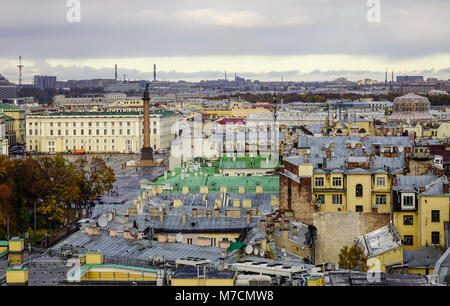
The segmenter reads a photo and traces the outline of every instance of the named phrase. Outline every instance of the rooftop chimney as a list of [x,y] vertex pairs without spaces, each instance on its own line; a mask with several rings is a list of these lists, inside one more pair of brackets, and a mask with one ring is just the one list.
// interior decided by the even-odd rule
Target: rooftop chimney
[[263,219],[261,219],[260,222],[260,229],[261,231],[265,230],[266,224],[265,220]]
[[443,185],[444,193],[447,194],[449,193],[449,185],[450,184],[446,183],[444,184]]

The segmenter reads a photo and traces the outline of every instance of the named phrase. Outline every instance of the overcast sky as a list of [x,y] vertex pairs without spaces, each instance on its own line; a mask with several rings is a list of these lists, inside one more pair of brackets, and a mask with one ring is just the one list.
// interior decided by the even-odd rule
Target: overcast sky
[[422,74],[450,80],[450,23],[449,18],[450,0],[381,0],[381,23],[370,23],[367,19],[367,0],[128,0],[81,0],[81,22],[68,23],[66,0],[12,1],[1,0],[0,21],[0,72],[13,83],[18,81],[17,63],[19,54],[23,57],[25,66],[23,71],[25,82],[30,82],[35,74],[55,75],[60,79],[114,78],[114,64],[118,64],[120,78],[125,74],[127,79],[153,79],[153,63],[157,65],[158,79],[179,80],[222,79],[226,70],[229,77],[239,76],[255,79],[296,81],[329,80],[342,76],[355,80],[366,78],[383,80],[386,68],[396,74]]

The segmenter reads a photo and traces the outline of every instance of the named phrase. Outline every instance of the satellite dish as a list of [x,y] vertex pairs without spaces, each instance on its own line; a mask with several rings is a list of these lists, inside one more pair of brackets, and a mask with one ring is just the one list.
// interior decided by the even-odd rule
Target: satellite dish
[[103,215],[100,217],[99,218],[97,222],[100,227],[106,227],[108,224],[108,220],[106,216],[104,215]]
[[245,249],[246,254],[250,255],[251,253],[252,255],[253,250],[253,246],[251,245],[247,245]]
[[254,250],[253,254],[257,256],[259,254],[259,250],[256,248],[254,248]]
[[282,253],[286,253],[286,252],[285,248],[282,248],[281,251]]
[[264,250],[261,250],[259,254],[261,257],[264,257],[265,253]]
[[183,235],[180,233],[176,234],[176,238],[175,236],[176,242],[181,243],[183,238]]
[[137,229],[133,227],[133,229],[132,227],[129,231],[131,236],[136,238],[138,235],[138,231]]
[[112,213],[108,213],[106,216],[106,217],[108,221],[108,222],[112,221],[113,217],[113,214]]

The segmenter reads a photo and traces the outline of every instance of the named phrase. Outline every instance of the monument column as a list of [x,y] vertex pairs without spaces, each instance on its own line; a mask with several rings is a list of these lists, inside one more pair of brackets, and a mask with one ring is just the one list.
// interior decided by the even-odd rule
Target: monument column
[[144,142],[143,147],[141,151],[141,160],[144,161],[152,161],[153,159],[153,151],[150,144],[150,109],[149,104],[150,100],[149,93],[149,84],[147,83],[145,88],[143,100],[144,120],[143,124],[144,128]]

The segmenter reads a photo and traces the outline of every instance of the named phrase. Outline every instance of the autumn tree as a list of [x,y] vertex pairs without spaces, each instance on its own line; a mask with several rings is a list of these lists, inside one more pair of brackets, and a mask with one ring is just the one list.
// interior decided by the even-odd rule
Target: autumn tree
[[116,180],[114,170],[106,164],[106,163],[102,158],[94,157],[89,161],[84,157],[80,157],[75,162],[76,171],[78,176],[78,187],[80,191],[81,200],[80,203],[85,206],[89,201],[93,201],[95,197],[103,195],[106,192],[112,189]]
[[341,250],[339,256],[339,267],[343,269],[351,270],[355,270],[358,266],[360,271],[367,271],[368,267],[367,266],[367,256],[365,256],[363,250],[359,247],[355,245],[350,246],[352,247],[344,246]]
[[42,189],[46,191],[42,198],[42,202],[38,210],[42,213],[48,216],[50,220],[56,220],[60,222],[64,222],[64,208],[67,208],[67,221],[69,221],[68,208],[79,199],[80,190],[77,184],[78,179],[74,164],[69,162],[62,155],[58,154],[52,157],[44,157],[40,158],[39,162],[41,169],[42,177],[44,178],[44,182],[42,182]]

